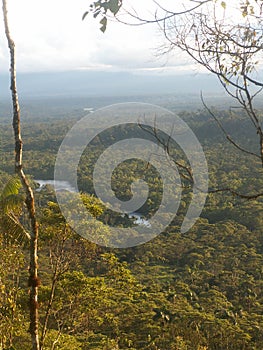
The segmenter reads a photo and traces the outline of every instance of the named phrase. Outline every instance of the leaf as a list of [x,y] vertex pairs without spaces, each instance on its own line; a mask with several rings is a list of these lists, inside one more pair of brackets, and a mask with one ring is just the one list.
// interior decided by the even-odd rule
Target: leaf
[[119,1],[117,0],[110,0],[109,4],[109,8],[112,13],[114,14],[112,15],[116,15],[118,12],[120,8],[119,3]]
[[93,17],[96,18],[98,18],[96,17],[100,14],[100,10],[96,10],[93,14]]
[[2,201],[11,195],[17,195],[19,191],[19,190],[22,186],[20,181],[18,177],[16,176],[10,178],[0,194],[0,200],[2,200]]
[[10,213],[11,214],[7,214],[2,217],[0,223],[2,227],[2,229],[7,236],[7,238],[11,241],[15,241],[21,243],[25,243],[30,240],[30,235],[22,225],[17,218]]
[[8,212],[11,211],[18,213],[20,213],[24,202],[24,196],[20,194],[11,194],[3,200],[0,201],[0,208],[4,214]]
[[100,22],[101,26],[102,25],[100,29],[103,33],[106,31],[107,23],[107,18],[105,17],[104,16]]
[[89,12],[90,11],[86,11],[83,15],[82,17],[82,21],[85,19]]
[[226,8],[226,3],[227,2],[223,1],[222,0],[221,5],[225,10]]

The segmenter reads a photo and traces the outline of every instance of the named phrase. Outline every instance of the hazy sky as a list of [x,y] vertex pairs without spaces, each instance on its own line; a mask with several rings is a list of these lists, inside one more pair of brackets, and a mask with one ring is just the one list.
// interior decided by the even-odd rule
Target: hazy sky
[[[17,50],[17,69],[21,72],[25,72],[91,69],[115,71],[124,70],[143,72],[158,69],[161,73],[173,71],[177,72],[194,71],[198,68],[189,62],[179,53],[172,57],[157,58],[157,50],[164,41],[156,26],[148,26],[132,27],[113,22],[109,24],[106,33],[100,33],[98,20],[94,20],[90,14],[83,22],[80,18],[88,8],[90,1],[84,0],[8,0],[10,27],[11,33],[15,41]],[[3,22],[1,15],[0,36],[0,73],[8,72],[8,53],[6,40],[4,34]],[[145,15],[153,13],[152,0],[125,0],[126,7],[130,2],[135,7],[143,9]],[[174,1],[166,0],[168,6]]]
[[[180,52],[173,52],[172,56],[157,57],[158,50],[165,41],[162,34],[158,29],[157,25],[130,26],[114,22],[109,23],[106,33],[102,33],[99,29],[99,20],[94,20],[91,14],[82,22],[82,14],[89,9],[90,0],[7,0],[9,11],[10,30],[16,44],[17,52],[17,68],[19,72],[25,72],[79,70],[84,69],[115,71],[130,71],[139,73],[156,72],[163,74],[187,72],[194,75],[201,69]],[[141,17],[153,18],[156,7],[153,0],[124,0],[125,8],[139,9]],[[8,72],[9,64],[9,56],[1,14],[0,23],[0,73]],[[174,10],[175,0],[157,0],[167,9]],[[227,1],[227,13],[231,14],[231,8],[239,5],[239,0]],[[185,0],[176,0],[176,11],[180,10],[180,2],[184,6],[189,3]],[[237,21],[236,16],[231,16]],[[219,3],[219,9],[223,10]]]

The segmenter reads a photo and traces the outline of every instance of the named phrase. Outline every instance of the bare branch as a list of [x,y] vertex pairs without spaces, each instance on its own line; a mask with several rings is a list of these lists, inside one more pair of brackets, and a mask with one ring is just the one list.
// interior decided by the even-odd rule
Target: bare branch
[[209,189],[208,193],[212,194],[215,193],[224,192],[228,192],[232,194],[232,195],[243,199],[250,200],[254,200],[260,198],[258,197],[263,197],[263,192],[252,194],[248,195],[240,193],[230,188],[224,188],[220,189]]
[[[176,12],[172,11],[166,9],[162,6],[156,1],[153,1],[159,9],[161,9],[165,14],[164,16],[158,17],[157,14],[157,9],[155,14],[154,19],[148,19],[140,17],[136,10],[133,9],[133,12],[130,11],[123,8],[123,14],[120,14],[119,14],[113,17],[119,22],[126,25],[135,26],[140,26],[148,24],[158,24],[173,18],[173,17],[178,16],[185,14],[190,13],[196,10],[202,6],[207,3],[212,2],[212,0],[207,0],[199,1],[195,2],[190,0],[192,2],[197,3],[196,5],[191,7],[191,8]],[[134,23],[128,22],[121,19],[121,16],[124,14],[136,20],[138,22]]]
[[247,150],[242,147],[235,142],[226,131],[222,124],[216,116],[214,112],[209,108],[205,102],[201,91],[201,95],[200,93],[202,103],[208,112],[213,118],[216,122],[218,126],[221,130],[225,136],[227,140],[239,150],[245,153],[256,157],[259,159],[261,159],[261,157],[257,154]]

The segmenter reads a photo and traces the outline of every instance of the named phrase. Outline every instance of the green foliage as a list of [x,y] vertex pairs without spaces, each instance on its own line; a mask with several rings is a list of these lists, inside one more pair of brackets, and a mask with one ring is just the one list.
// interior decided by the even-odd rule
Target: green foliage
[[47,337],[46,344],[43,349],[44,350],[54,349],[55,350],[69,350],[67,349],[74,350],[81,350],[83,349],[82,344],[81,342],[77,340],[75,336],[64,334],[64,332],[61,336],[58,331],[54,330],[51,330],[48,335]]
[[19,178],[15,176],[9,178],[7,182],[3,188],[0,197],[0,229],[1,233],[5,238],[7,240],[13,240],[17,241],[21,243],[26,241],[30,238],[29,234],[24,226],[20,223],[20,218],[22,211],[24,200],[24,196],[20,192],[21,184]]
[[111,14],[114,16],[116,16],[120,9],[122,5],[122,0],[101,0],[93,2],[90,6],[90,10],[85,12],[83,15],[82,19],[83,21],[90,12],[92,13],[94,18],[97,18],[98,16],[102,17],[100,21],[101,26],[100,29],[103,33],[106,31],[107,25],[107,15]]
[[[39,291],[40,333],[42,329],[51,294],[54,289],[47,326],[44,349],[56,349],[109,350],[118,349],[155,350],[159,349],[190,350],[227,349],[231,350],[260,349],[262,342],[263,286],[262,213],[262,199],[247,201],[234,198],[226,192],[209,195],[202,217],[190,231],[183,235],[179,233],[180,223],[187,207],[187,195],[183,196],[183,203],[177,216],[166,232],[144,245],[124,250],[104,249],[82,238],[72,230],[61,213],[50,185],[36,194],[40,232],[39,260],[41,284]],[[17,244],[3,240],[0,249],[0,337],[5,347],[27,350],[30,339],[28,332],[27,278],[25,268],[28,264],[26,250]],[[263,187],[262,167],[257,160],[253,160],[223,143],[216,127],[211,124],[205,111],[196,113],[182,113],[182,117],[190,124],[203,144],[209,164],[210,187],[231,186],[240,191],[257,191]],[[102,144],[97,143],[90,146],[83,158],[79,170],[79,185],[83,191],[82,201],[93,216],[105,222],[107,217],[117,225],[133,225],[130,220],[115,216],[94,196],[90,171],[97,157],[103,150]],[[25,154],[25,164],[34,176],[41,177],[51,150],[44,148],[56,137],[58,147],[70,122],[63,121],[57,123],[55,130],[47,127],[45,134],[40,131],[43,126],[35,124],[31,127],[31,132],[37,131],[35,139],[30,139]],[[113,189],[125,198],[129,198],[130,185],[145,168],[145,164],[133,160],[118,167],[113,175]],[[229,132],[253,149],[257,147],[252,131],[241,115],[230,116],[227,111],[218,111],[219,117]],[[150,198],[155,204],[145,206],[145,214],[149,210],[150,216],[161,197],[162,192],[158,190],[159,178],[153,168],[147,167],[149,173],[147,179],[151,185]],[[71,199],[73,211],[77,213],[81,209],[77,206],[73,195]],[[3,144],[8,143],[8,135],[3,132]],[[1,172],[2,183],[6,183],[8,177]],[[29,161],[40,155],[43,162]],[[118,130],[119,137],[125,136],[125,130]],[[22,208],[18,205],[14,212],[19,215]],[[110,135],[104,135],[108,143],[112,142]],[[4,165],[6,171],[11,165],[7,161]],[[15,196],[19,196],[20,192],[14,188]],[[7,159],[8,149],[2,155]],[[9,228],[2,223],[5,232]],[[109,232],[102,231],[105,238]],[[50,174],[53,165],[50,161]],[[96,229],[101,230],[102,226],[98,225]]]
[[24,263],[24,258],[19,246],[10,243],[6,243],[0,235],[0,251],[1,255],[0,262],[0,343],[3,348],[12,348],[14,338],[23,332],[23,328],[25,324],[25,314],[19,302],[20,297],[24,294],[24,291],[20,288],[19,283]]

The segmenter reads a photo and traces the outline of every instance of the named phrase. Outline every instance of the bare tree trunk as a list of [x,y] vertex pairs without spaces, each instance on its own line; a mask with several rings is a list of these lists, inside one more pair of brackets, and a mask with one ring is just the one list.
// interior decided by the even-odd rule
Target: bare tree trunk
[[263,132],[260,128],[260,149],[261,159],[262,167],[263,169]]
[[38,260],[37,252],[38,236],[38,227],[35,210],[34,195],[28,180],[23,171],[22,166],[22,157],[23,145],[20,128],[20,108],[18,98],[16,80],[15,44],[11,37],[9,29],[7,7],[7,0],[2,0],[5,32],[10,52],[10,74],[11,84],[10,88],[12,96],[13,112],[13,128],[15,140],[15,171],[19,176],[24,190],[26,194],[26,205],[30,221],[31,228],[30,233],[30,255],[29,278],[30,294],[29,298],[30,316],[30,331],[32,342],[32,350],[39,350],[38,321],[39,323],[38,310],[38,288],[39,284],[37,260]]
[[43,325],[42,334],[40,338],[40,350],[42,350],[44,347],[44,343],[46,336],[48,328],[48,323],[54,298],[55,294],[56,285],[58,280],[58,260],[56,263],[55,270],[53,273],[52,283],[51,290],[49,298],[48,305],[46,311],[45,317]]

